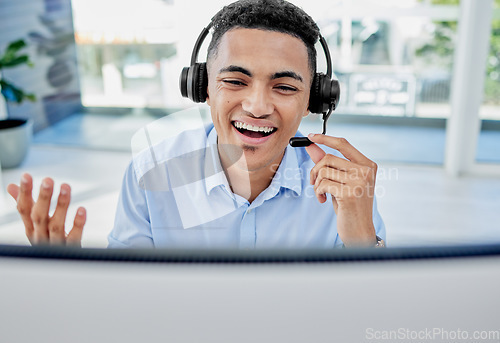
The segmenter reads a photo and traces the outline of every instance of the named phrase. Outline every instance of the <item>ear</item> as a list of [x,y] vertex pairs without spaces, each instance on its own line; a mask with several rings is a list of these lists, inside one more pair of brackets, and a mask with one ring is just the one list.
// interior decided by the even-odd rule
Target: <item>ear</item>
[[210,97],[209,92],[209,88],[207,85],[207,93],[206,102],[209,107],[210,105]]

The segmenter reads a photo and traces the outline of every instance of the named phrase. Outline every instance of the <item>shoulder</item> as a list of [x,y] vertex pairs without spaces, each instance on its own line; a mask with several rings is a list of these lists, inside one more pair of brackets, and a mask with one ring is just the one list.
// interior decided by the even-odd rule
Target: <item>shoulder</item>
[[163,164],[170,160],[187,155],[205,148],[207,144],[207,139],[208,135],[214,126],[209,124],[208,126],[190,130],[185,130],[169,137],[162,137],[162,133],[152,135],[145,130],[141,130],[135,135],[133,141],[137,142],[132,144],[133,155],[131,165],[135,172],[137,178],[139,179],[150,170]]

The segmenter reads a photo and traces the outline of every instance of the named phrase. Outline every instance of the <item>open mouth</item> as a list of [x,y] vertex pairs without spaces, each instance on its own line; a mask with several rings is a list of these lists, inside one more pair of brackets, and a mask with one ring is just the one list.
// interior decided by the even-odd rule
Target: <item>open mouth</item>
[[269,136],[278,130],[274,127],[262,127],[254,126],[244,123],[237,121],[233,121],[232,124],[239,132],[248,137],[253,138],[261,138]]

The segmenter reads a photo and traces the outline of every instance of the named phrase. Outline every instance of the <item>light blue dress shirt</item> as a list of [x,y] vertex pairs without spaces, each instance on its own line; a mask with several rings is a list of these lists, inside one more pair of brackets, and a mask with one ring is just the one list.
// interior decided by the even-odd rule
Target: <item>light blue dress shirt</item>
[[[314,165],[304,148],[294,148],[287,146],[283,159],[270,185],[251,203],[244,198],[232,192],[222,168],[217,149],[217,132],[211,125],[202,129],[187,131],[149,147],[135,156],[126,171],[117,208],[114,228],[108,237],[109,247],[199,248],[260,249],[326,249],[343,246],[337,232],[336,217],[330,197],[322,205],[316,198],[313,187],[309,182],[310,171]],[[385,227],[374,200],[373,219],[377,235],[385,240]],[[340,154],[332,149],[328,153]]]

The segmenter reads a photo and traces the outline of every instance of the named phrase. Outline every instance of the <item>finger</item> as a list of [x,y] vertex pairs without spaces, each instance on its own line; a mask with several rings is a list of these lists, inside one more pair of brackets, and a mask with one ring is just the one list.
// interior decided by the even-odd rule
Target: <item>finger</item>
[[306,152],[308,153],[312,160],[315,164],[319,162],[326,154],[319,146],[315,144],[312,144],[306,147]]
[[327,199],[326,194],[322,193],[318,194],[317,192],[316,195],[316,196],[319,202],[322,203],[326,202]]
[[354,172],[360,167],[356,163],[346,160],[340,157],[328,154],[312,168],[310,174],[310,183],[313,184],[315,183],[317,176],[320,170],[326,167],[329,168],[333,168],[341,171],[348,172]]
[[329,179],[329,180],[343,184],[345,184],[349,182],[349,176],[347,172],[340,170],[335,169],[333,168],[325,167],[320,169],[316,178],[315,182],[315,186],[316,186],[324,179]]
[[[315,182],[314,187],[315,192],[319,195],[325,194],[325,192],[317,192],[317,190],[322,182],[326,180],[337,183],[341,184],[342,183],[336,180],[335,179],[335,175],[333,175],[336,171],[330,168],[324,168],[320,171],[320,172]],[[326,202],[326,197],[321,197],[321,199],[318,198],[322,204],[325,200]],[[331,193],[333,195],[337,195],[332,193]],[[330,171],[326,170],[330,169]]]
[[77,213],[74,220],[74,224],[72,229],[69,233],[66,239],[66,244],[68,245],[81,247],[81,243],[83,228],[85,224],[86,220],[86,212],[85,208],[81,207],[77,209]]
[[31,218],[33,222],[34,230],[34,235],[36,243],[43,243],[48,242],[49,238],[48,228],[49,216],[49,212],[50,204],[53,192],[53,187],[54,183],[52,179],[46,177],[42,182],[40,189],[39,197],[33,207],[31,215]]
[[314,189],[320,203],[324,203],[326,200],[326,193],[331,194],[333,200],[335,198],[334,207],[335,212],[337,212],[338,205],[336,199],[336,194],[341,194],[342,190],[342,184],[333,181],[328,179],[324,179],[316,185]]
[[70,193],[71,189],[68,184],[62,184],[58,198],[57,206],[53,215],[50,219],[48,224],[49,238],[51,244],[55,244],[57,245],[64,244],[66,235],[64,230],[67,211],[69,206],[70,200]]
[[[327,180],[341,184],[346,183],[348,177],[346,172],[339,170],[331,168],[325,167],[320,170],[316,179],[314,183],[314,189],[316,193],[316,191],[323,180]],[[324,203],[326,200],[326,195],[322,192],[317,192],[316,195],[320,203]],[[331,193],[333,204],[333,208],[337,214],[337,208],[338,206],[336,197],[335,199],[335,194]]]
[[[17,203],[17,209],[20,214],[22,220],[25,227],[25,232],[31,244],[34,244],[34,228],[33,223],[31,217],[32,210],[34,203],[32,195],[32,191],[33,183],[31,175],[24,173],[21,178],[16,199]],[[10,187],[10,189],[17,188],[17,187]],[[9,192],[13,197],[14,193]]]
[[[338,203],[335,195],[331,193],[329,193],[331,196],[333,206],[334,210],[335,213],[338,214]],[[326,194],[324,193],[320,193],[318,200],[321,202],[319,203],[324,203],[327,199]],[[324,192],[323,191],[323,189],[319,189],[318,192]],[[319,188],[319,185],[318,186]]]
[[7,191],[17,203],[17,199],[20,192],[20,187],[17,185],[13,184],[9,184],[7,187]]
[[366,166],[370,166],[374,163],[355,148],[344,138],[335,137],[319,134],[310,134],[308,137],[312,142],[325,145],[331,148],[338,150],[345,157],[349,160]]

